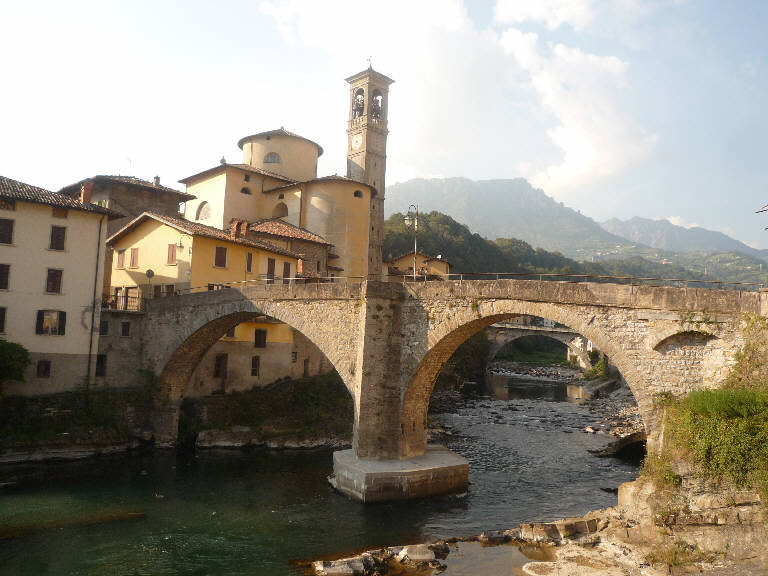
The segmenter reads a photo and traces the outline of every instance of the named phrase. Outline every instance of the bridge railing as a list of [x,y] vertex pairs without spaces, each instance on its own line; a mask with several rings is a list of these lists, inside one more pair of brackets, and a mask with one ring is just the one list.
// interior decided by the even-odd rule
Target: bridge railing
[[179,295],[201,293],[227,289],[245,289],[249,287],[267,287],[274,286],[281,289],[285,286],[302,285],[340,283],[351,283],[360,284],[366,278],[357,276],[348,276],[314,277],[310,278],[304,277],[289,277],[273,276],[264,274],[256,278],[240,281],[209,283],[203,285],[178,289],[172,295]]
[[480,280],[500,280],[505,279],[567,282],[572,283],[607,283],[643,286],[670,287],[691,287],[748,291],[757,291],[765,289],[765,284],[754,282],[734,282],[714,280],[688,279],[653,277],[621,276],[561,273],[509,272],[481,272],[479,273],[455,273],[445,274],[436,279],[434,275],[413,277],[413,274],[402,279],[406,283],[452,280],[461,283],[465,281]]

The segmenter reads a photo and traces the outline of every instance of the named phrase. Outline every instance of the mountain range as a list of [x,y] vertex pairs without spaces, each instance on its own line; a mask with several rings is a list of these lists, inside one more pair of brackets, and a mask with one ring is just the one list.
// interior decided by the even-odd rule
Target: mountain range
[[490,239],[503,238],[516,238],[549,251],[557,251],[571,258],[584,261],[638,256],[665,259],[680,253],[737,253],[768,262],[768,250],[755,249],[722,233],[698,227],[687,228],[675,225],[666,220],[654,220],[637,217],[624,221],[613,218],[601,224],[553,199],[521,178],[502,180],[473,181],[465,178],[446,178],[442,179],[415,179],[389,186],[386,191],[386,211],[388,216],[397,212],[406,213],[410,204],[418,204],[420,211],[439,211],[468,226],[472,231]]

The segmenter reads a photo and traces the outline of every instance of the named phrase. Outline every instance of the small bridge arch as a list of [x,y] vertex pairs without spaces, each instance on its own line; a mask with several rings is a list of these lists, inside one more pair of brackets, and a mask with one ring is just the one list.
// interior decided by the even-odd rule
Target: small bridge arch
[[590,363],[589,355],[585,347],[580,345],[584,340],[582,336],[569,328],[559,327],[546,327],[522,325],[504,322],[492,325],[487,328],[490,344],[487,361],[489,364],[504,347],[518,339],[530,336],[544,336],[563,343],[579,360],[583,367],[588,367]]

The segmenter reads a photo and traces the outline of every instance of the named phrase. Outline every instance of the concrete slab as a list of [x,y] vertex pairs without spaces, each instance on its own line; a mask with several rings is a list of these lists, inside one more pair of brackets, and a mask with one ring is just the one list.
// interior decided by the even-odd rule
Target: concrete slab
[[467,491],[469,466],[466,459],[439,445],[429,445],[424,455],[404,460],[370,460],[357,458],[352,449],[334,452],[334,474],[328,479],[332,486],[341,493],[364,502],[403,500],[463,492]]

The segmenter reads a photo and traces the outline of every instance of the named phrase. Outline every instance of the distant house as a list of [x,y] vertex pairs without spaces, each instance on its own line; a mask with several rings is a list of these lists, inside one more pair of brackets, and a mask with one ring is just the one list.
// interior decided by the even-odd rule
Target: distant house
[[[422,279],[426,278],[430,280],[441,279],[446,279],[450,271],[450,263],[440,255],[433,257],[421,252],[416,252],[416,276]],[[384,266],[388,273],[388,280],[393,281],[403,280],[407,276],[413,277],[414,273],[414,252],[412,251],[389,261],[384,261]]]
[[[98,346],[99,304],[104,266],[104,246],[109,222],[122,216],[103,207],[0,176],[0,337],[21,344],[30,351],[32,363],[25,376],[25,382],[11,382],[4,385],[4,393],[18,395],[47,394],[69,390],[94,377],[98,370]],[[85,200],[88,192],[86,185],[82,192]]]

